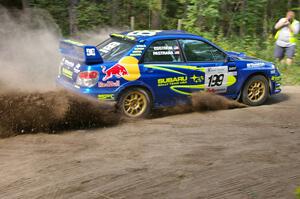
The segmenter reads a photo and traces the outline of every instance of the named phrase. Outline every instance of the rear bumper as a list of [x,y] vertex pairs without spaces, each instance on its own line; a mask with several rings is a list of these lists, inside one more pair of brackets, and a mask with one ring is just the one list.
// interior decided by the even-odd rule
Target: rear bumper
[[65,89],[70,91],[74,93],[86,95],[91,97],[96,98],[100,100],[115,100],[115,94],[110,90],[95,88],[82,88],[76,85],[66,81],[60,76],[59,75],[56,79],[56,83],[57,87]]

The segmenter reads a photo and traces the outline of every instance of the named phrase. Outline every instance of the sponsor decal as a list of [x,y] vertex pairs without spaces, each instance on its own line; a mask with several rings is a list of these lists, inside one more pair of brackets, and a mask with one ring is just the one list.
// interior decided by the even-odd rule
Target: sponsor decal
[[82,66],[78,63],[74,68],[74,72],[77,73],[81,72],[80,71],[80,66]]
[[114,94],[99,94],[98,97],[99,100],[110,100],[114,99]]
[[78,69],[74,68],[74,73],[79,73],[81,71]]
[[165,78],[161,78],[157,80],[157,83],[159,87],[162,86],[178,85],[181,84],[187,84],[187,80],[188,80],[187,76],[181,76],[177,77],[173,77]]
[[102,71],[105,75],[102,79],[104,82],[114,77],[118,78],[122,78],[128,81],[133,81],[137,80],[140,76],[140,72],[138,63],[138,59],[134,58],[136,57],[126,56],[128,57],[123,57],[118,63],[107,69],[106,70],[106,66],[100,66],[102,67]]
[[237,69],[237,67],[235,66],[230,66],[228,69],[228,71],[236,71]]
[[153,51],[153,55],[159,56],[162,55],[175,55],[173,54],[177,55],[181,53],[178,51],[173,52],[175,51]]
[[64,59],[63,62],[64,65],[72,68],[75,66],[75,63],[70,61],[66,59]]
[[105,75],[102,80],[104,81],[108,81],[107,80],[112,78],[114,76],[118,78],[122,77],[123,75],[127,75],[128,73],[125,67],[117,63],[117,64],[108,69],[107,70],[105,66],[100,66],[102,67],[102,71]]
[[190,76],[191,81],[192,79],[194,83],[199,83],[203,81],[204,81],[204,76],[197,76],[194,74],[191,78]]
[[155,46],[152,48],[156,51],[165,50],[173,50],[173,47],[171,46]]
[[280,82],[282,78],[279,76],[272,76],[271,79],[273,81]]
[[210,88],[206,90],[207,92],[212,93],[216,93],[216,90],[214,88]]
[[79,63],[74,67],[77,69],[79,69],[81,65]]
[[98,87],[102,88],[106,88],[119,87],[120,85],[120,81],[118,80],[116,81],[112,81],[102,82],[98,82]]
[[247,64],[247,68],[258,68],[266,66],[265,65],[265,63],[259,62],[257,63],[249,63]]
[[228,75],[231,76],[237,76],[237,71],[232,71],[234,72],[228,72]]
[[73,72],[65,68],[62,68],[62,74],[67,77],[70,78],[72,78],[73,74]]
[[96,55],[95,50],[94,48],[86,48],[86,55],[89,56],[95,56]]
[[270,74],[275,74],[276,72],[276,70],[272,70],[271,69]]
[[217,93],[221,93],[226,92],[227,88],[228,72],[228,67],[226,66],[220,66],[218,67],[210,67],[206,68],[205,77],[205,87],[206,91],[212,91],[212,90]]
[[120,42],[112,42],[102,48],[98,50],[101,52],[106,53],[107,53],[111,51],[115,48],[119,46],[120,44]]
[[146,46],[147,45],[136,45],[136,46],[131,53],[130,56],[141,56]]
[[135,31],[127,33],[127,36],[153,36],[157,34],[157,33],[162,31],[158,30],[155,30],[151,31],[147,30],[137,30],[139,31]]
[[139,44],[135,46],[138,48],[145,48],[147,46],[144,44]]
[[180,54],[180,50],[178,46],[154,46],[153,49],[153,55],[157,56],[166,55],[178,55]]

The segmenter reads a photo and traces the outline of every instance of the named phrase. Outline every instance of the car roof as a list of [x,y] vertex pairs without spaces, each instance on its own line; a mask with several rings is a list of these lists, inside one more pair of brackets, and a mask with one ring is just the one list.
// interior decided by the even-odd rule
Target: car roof
[[113,36],[122,36],[125,38],[129,38],[129,39],[138,41],[142,40],[153,39],[157,39],[161,37],[164,38],[169,37],[167,36],[174,37],[186,37],[188,38],[195,37],[203,39],[205,39],[197,35],[192,34],[181,30],[138,30],[134,31],[127,31],[120,33],[110,34]]

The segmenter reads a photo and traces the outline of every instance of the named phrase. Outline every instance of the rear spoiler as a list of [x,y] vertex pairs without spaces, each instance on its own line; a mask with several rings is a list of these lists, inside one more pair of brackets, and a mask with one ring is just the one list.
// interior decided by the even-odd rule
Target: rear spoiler
[[59,48],[60,52],[63,56],[71,58],[84,63],[88,65],[91,64],[99,64],[103,63],[103,60],[98,50],[95,46],[87,45],[75,41],[69,40],[61,40],[60,43]]

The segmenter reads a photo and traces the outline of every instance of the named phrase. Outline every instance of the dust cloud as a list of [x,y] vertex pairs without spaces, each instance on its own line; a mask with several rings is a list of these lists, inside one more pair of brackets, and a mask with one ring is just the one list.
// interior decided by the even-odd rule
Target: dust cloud
[[125,30],[120,28],[104,27],[99,27],[94,30],[90,31],[83,31],[79,32],[76,36],[73,37],[74,39],[82,42],[83,43],[84,43],[96,46],[107,39],[108,39],[110,34],[112,33],[116,33],[125,31]]
[[50,91],[48,92],[30,92],[32,93],[9,92],[4,94],[0,94],[0,137],[6,137],[19,134],[43,132],[54,133],[57,131],[76,129],[81,129],[101,127],[109,126],[118,124],[120,120],[119,114],[116,112],[114,104],[106,102],[101,102],[78,95],[64,91]]
[[186,104],[179,104],[173,107],[165,108],[160,110],[156,110],[153,115],[154,118],[158,117],[162,117],[172,115],[188,113],[193,112],[200,112],[211,111],[222,110],[239,108],[243,108],[247,107],[246,105],[238,102],[216,94],[207,92],[194,92],[190,97],[190,103]]
[[[55,84],[55,79],[58,73],[58,67],[61,57],[58,50],[59,45],[59,41],[62,37],[59,29],[50,15],[46,11],[38,9],[30,9],[25,12],[18,10],[10,10],[0,7],[0,83],[0,137],[5,137],[13,135],[26,133],[47,132],[51,133],[68,129],[76,129],[100,127],[112,125],[118,123],[119,119],[115,112],[115,106],[66,92],[57,90]],[[98,44],[109,36],[108,31],[114,31],[115,29],[98,29],[98,34],[96,32],[81,32],[75,38],[86,43]]]
[[231,109],[238,108],[242,108],[247,107],[246,105],[238,102],[234,100],[231,100],[222,96],[215,94],[207,92],[196,92],[198,93],[193,93],[191,97],[193,111],[199,111],[218,110]]
[[[10,89],[18,89],[24,91],[47,91],[55,89],[55,79],[58,73],[58,67],[60,63],[61,57],[58,49],[59,45],[59,41],[62,37],[58,26],[54,21],[50,14],[44,10],[38,9],[30,9],[26,12],[18,10],[8,10],[0,6],[0,71],[0,83],[5,84],[5,88]],[[93,31],[88,31],[80,32],[75,36],[70,39],[75,39],[87,44],[96,45],[108,38],[110,33],[122,31],[121,29],[105,27],[107,28],[100,27]]]
[[58,28],[51,17],[47,12],[37,9],[30,10],[30,13],[26,12],[8,10],[0,7],[0,19],[1,23],[0,28],[0,81],[4,84],[6,89],[18,89],[23,91],[32,90],[50,90],[55,88],[55,78],[58,71],[57,67],[60,60],[60,56],[58,52],[58,42],[60,37],[60,33]]

